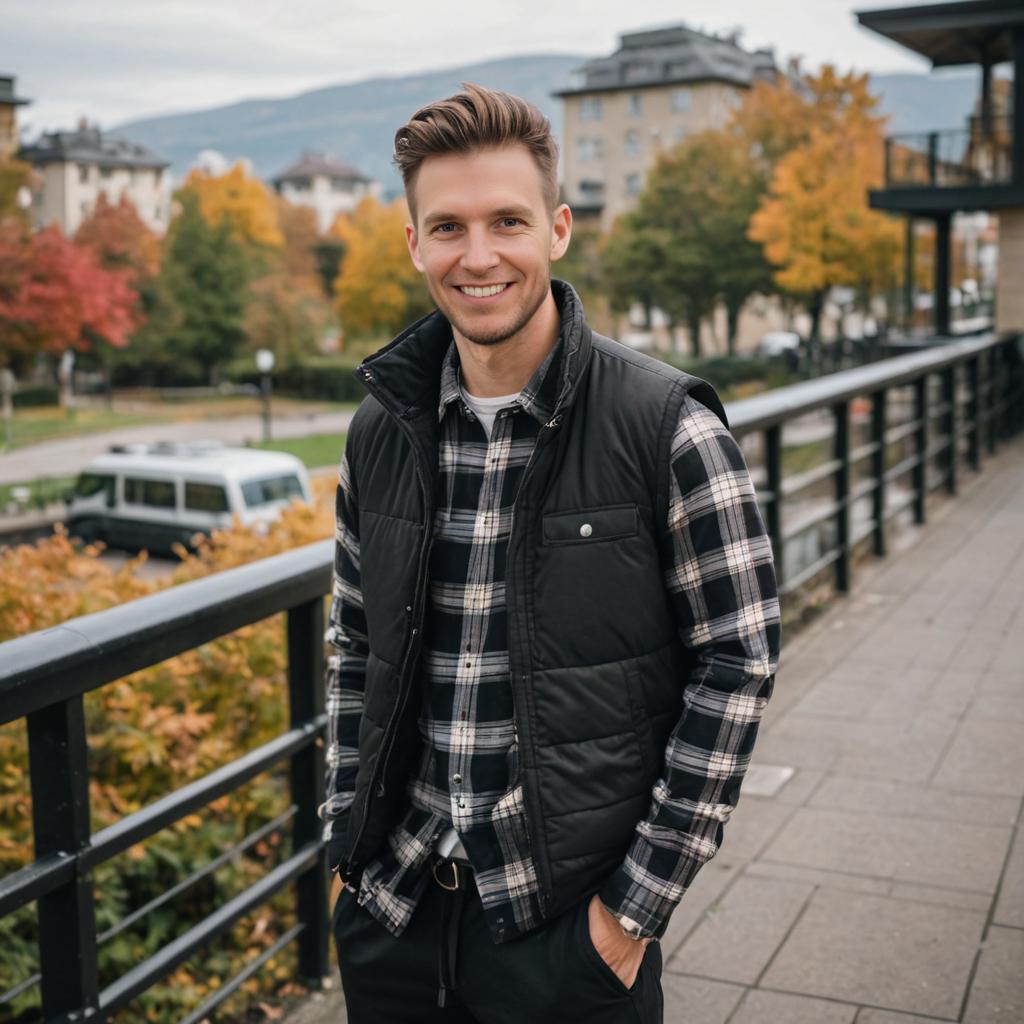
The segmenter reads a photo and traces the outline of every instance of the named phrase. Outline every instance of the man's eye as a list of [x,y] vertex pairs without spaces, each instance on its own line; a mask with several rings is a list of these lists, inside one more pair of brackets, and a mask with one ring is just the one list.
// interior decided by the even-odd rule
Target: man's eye
[[522,223],[520,219],[516,217],[504,217],[501,222],[504,227],[514,227],[518,226]]
[[435,230],[442,233],[452,233],[447,229],[455,230],[457,226],[453,223],[449,222],[450,223],[439,224]]

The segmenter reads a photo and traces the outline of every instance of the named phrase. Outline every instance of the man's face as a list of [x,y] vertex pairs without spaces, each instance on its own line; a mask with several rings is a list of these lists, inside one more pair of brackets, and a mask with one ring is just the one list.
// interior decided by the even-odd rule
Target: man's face
[[415,224],[406,225],[406,237],[414,265],[423,273],[432,298],[457,331],[468,340],[481,345],[495,344],[514,337],[527,326],[539,309],[550,291],[550,263],[565,254],[571,232],[571,214],[564,204],[551,214],[544,199],[540,171],[527,147],[517,144],[474,152],[429,157],[421,164],[414,184],[416,213]]

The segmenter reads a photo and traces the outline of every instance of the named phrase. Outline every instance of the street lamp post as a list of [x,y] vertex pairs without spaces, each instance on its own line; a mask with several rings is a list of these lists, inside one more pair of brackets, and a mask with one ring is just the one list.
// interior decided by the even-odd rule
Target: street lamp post
[[268,443],[271,439],[271,373],[275,360],[274,353],[268,349],[258,349],[255,356],[257,367],[261,374],[262,416],[263,432],[263,441]]

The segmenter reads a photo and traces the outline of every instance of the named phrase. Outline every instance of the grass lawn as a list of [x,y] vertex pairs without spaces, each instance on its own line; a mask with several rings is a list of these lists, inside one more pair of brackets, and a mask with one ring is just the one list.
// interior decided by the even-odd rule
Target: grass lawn
[[261,442],[253,446],[263,449],[285,452],[297,456],[309,469],[327,466],[335,466],[339,463],[344,446],[346,435],[342,433],[313,435],[303,438],[284,439],[277,441]]
[[26,505],[20,507],[26,510],[46,508],[50,504],[63,501],[64,493],[75,485],[75,477],[41,477],[35,480],[18,483],[0,484],[0,513],[4,512],[12,499],[12,492],[15,488],[26,487],[30,490],[30,496]]

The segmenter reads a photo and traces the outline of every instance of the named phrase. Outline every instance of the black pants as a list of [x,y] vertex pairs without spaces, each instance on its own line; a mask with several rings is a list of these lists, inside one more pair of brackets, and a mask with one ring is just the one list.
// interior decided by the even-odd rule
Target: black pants
[[[662,959],[659,943],[648,944],[634,987],[627,989],[601,958],[590,939],[586,899],[533,932],[500,945],[492,943],[472,876],[465,873],[462,890],[447,891],[432,879],[403,934],[396,938],[364,909],[346,887],[339,896],[331,919],[350,1024],[426,1024],[440,1022],[464,1024],[558,1024],[575,1021],[597,1024],[661,1024],[664,1015],[661,982]],[[438,875],[445,881],[451,878],[450,867],[441,867]],[[439,989],[445,987],[444,1006],[439,1006]]]

